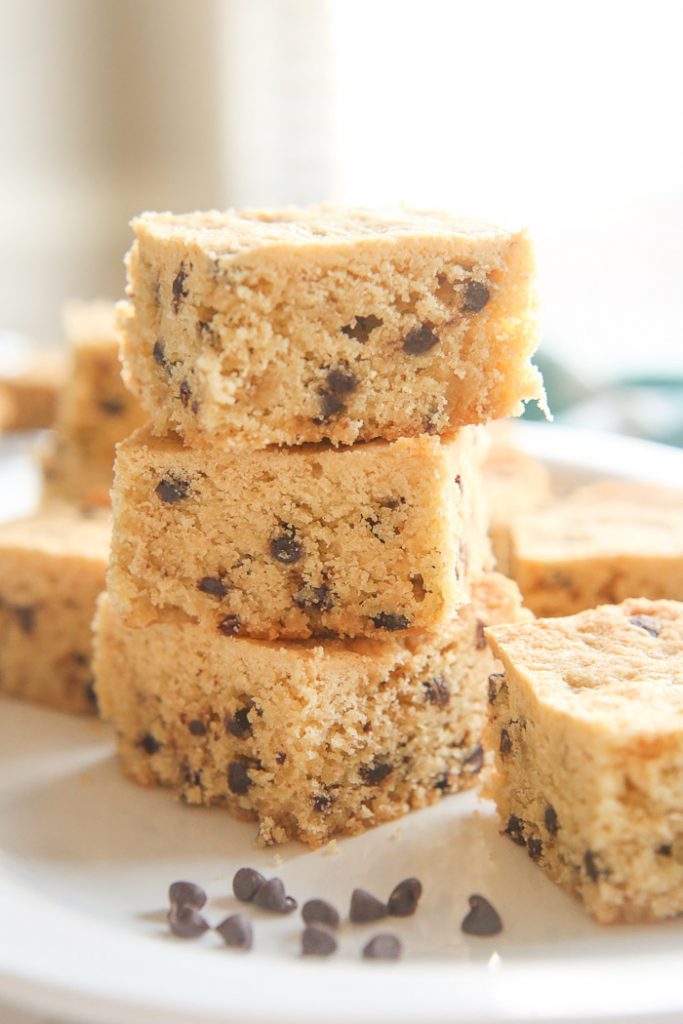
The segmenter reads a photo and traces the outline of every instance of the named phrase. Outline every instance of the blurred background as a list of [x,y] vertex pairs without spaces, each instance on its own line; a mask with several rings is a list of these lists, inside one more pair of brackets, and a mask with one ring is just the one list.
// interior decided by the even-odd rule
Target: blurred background
[[0,0],[0,317],[5,353],[16,351],[18,335],[54,342],[60,335],[60,306],[66,298],[118,297],[123,291],[122,257],[131,240],[127,220],[139,210],[275,205],[328,199],[385,205],[403,202],[529,225],[537,240],[543,309],[542,364],[558,418],[683,443],[683,5],[677,0],[575,0],[570,5],[533,0],[412,0]]

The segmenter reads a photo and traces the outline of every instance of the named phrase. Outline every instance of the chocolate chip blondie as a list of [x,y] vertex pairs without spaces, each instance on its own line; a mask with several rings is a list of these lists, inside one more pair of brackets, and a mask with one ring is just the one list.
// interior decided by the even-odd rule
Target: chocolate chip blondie
[[0,525],[0,692],[71,712],[92,713],[96,710],[91,664],[92,644],[91,624],[98,594],[104,589],[110,534],[110,522],[101,516],[90,518],[61,509],[54,512]]
[[537,459],[509,443],[504,434],[494,429],[492,442],[483,465],[483,479],[487,502],[490,513],[490,534],[497,571],[510,575],[510,527],[515,518],[523,513],[534,510],[549,500],[551,495],[550,475],[546,467]]
[[372,442],[341,449],[321,445],[250,451],[187,448],[175,435],[156,439],[145,427],[119,446],[113,495],[114,525],[108,588],[114,606],[128,624],[140,626],[181,611],[222,633],[268,638],[305,638],[317,635],[385,635],[391,632],[438,627],[469,599],[469,576],[491,567],[486,517],[480,493],[481,431],[468,426],[447,441],[427,436],[390,442]]
[[519,413],[526,399],[543,400],[542,381],[530,358],[537,344],[532,252],[527,236],[440,213],[401,210],[385,212],[317,206],[304,209],[189,214],[147,213],[131,222],[137,237],[128,257],[128,304],[122,308],[124,376],[151,416],[155,434],[176,430],[191,443],[212,442],[250,448],[328,440],[337,444],[431,433],[444,435],[463,425]]
[[206,622],[160,622],[139,630],[125,625],[106,595],[101,599],[96,622],[95,684],[103,716],[115,725],[124,770],[139,783],[169,786],[191,804],[222,804],[239,817],[258,819],[260,842],[267,844],[298,838],[315,847],[339,833],[352,834],[435,801],[446,793],[472,786],[484,762],[481,735],[485,716],[486,680],[494,665],[484,638],[484,625],[522,618],[518,591],[512,582],[492,573],[474,583],[472,600],[440,635],[372,640],[272,642],[224,636]]
[[605,606],[569,617],[487,629],[487,635],[494,654],[503,662],[504,672],[492,674],[489,683],[490,739],[497,755],[490,785],[506,834],[566,890],[579,896],[598,922],[651,921],[683,913],[683,603],[630,599],[617,606]]
[[683,492],[646,485],[613,481],[601,481],[578,490],[572,495],[536,511],[516,516],[509,529],[509,572],[519,585],[527,605],[540,617],[569,614],[605,603],[617,603],[627,597],[683,599]]
[[51,427],[55,419],[58,395],[66,374],[66,360],[63,352],[58,349],[46,348],[26,356],[14,372],[0,378],[0,393],[5,412],[4,428],[9,432],[43,429]]

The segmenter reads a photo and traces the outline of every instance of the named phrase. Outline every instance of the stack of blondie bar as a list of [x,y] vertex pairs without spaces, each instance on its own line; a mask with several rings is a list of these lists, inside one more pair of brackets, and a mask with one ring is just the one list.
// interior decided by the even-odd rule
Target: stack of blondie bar
[[99,601],[95,680],[101,710],[116,726],[124,769],[141,783],[169,785],[191,803],[222,803],[239,816],[257,818],[262,843],[296,837],[314,845],[397,816],[471,784],[482,767],[486,680],[493,667],[483,628],[523,617],[515,584],[492,572],[481,471],[484,446],[479,423],[520,412],[524,400],[542,397],[542,384],[529,359],[536,343],[531,251],[525,236],[436,214],[401,211],[389,215],[316,206],[302,211],[144,215],[134,222],[136,239],[128,259],[130,301],[122,309],[125,379],[151,420],[118,448],[113,496],[114,526],[107,595]]

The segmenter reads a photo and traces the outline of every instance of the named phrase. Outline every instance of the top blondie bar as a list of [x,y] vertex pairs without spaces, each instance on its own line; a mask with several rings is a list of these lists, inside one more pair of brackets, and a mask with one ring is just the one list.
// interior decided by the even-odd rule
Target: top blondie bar
[[157,435],[174,429],[192,444],[215,443],[248,448],[326,441],[339,444],[428,433],[446,435],[461,426],[517,414],[528,399],[544,400],[541,376],[529,360],[537,344],[532,248],[526,235],[440,213],[403,210],[381,212],[322,205],[301,209],[238,212],[146,213],[131,222],[137,237],[127,258],[129,302],[122,305],[124,380],[146,407]]

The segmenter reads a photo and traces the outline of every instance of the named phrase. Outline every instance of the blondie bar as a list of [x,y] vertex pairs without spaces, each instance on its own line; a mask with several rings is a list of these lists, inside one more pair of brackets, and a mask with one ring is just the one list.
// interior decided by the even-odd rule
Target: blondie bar
[[494,437],[483,465],[484,485],[490,516],[490,535],[497,571],[510,575],[510,528],[515,517],[542,506],[550,497],[550,474],[544,465],[537,459],[504,440],[498,432],[494,432]]
[[145,427],[119,446],[113,494],[114,526],[108,589],[115,608],[129,625],[140,626],[180,611],[208,623],[214,631],[266,638],[305,638],[316,635],[384,635],[388,632],[437,628],[469,599],[469,578],[492,565],[479,473],[484,438],[478,427],[466,427],[447,440],[425,436],[388,442],[377,441],[338,450],[324,445],[250,451],[188,448],[175,435],[156,439]]
[[91,626],[97,596],[104,588],[110,533],[109,520],[101,517],[87,518],[72,512],[61,510],[0,525],[0,692],[72,712],[95,712],[91,662],[92,639]]
[[205,440],[249,448],[329,440],[336,444],[430,433],[445,434],[458,427],[520,412],[525,399],[543,399],[542,379],[529,360],[537,344],[532,252],[527,236],[441,214],[401,210],[384,213],[321,206],[298,210],[193,213],[182,215],[146,213],[132,222],[136,239],[128,258],[129,305],[122,307],[124,377],[150,413],[155,434],[174,429],[195,444]]
[[604,606],[569,617],[487,629],[487,635],[494,654],[501,659],[505,672],[492,674],[489,685],[491,746],[496,750],[495,771],[489,785],[507,835],[528,853],[554,881],[583,900],[589,912],[600,922],[655,920],[683,913],[683,603],[630,599],[617,606]]
[[168,786],[192,804],[223,804],[238,817],[258,818],[260,842],[267,844],[298,838],[315,847],[338,833],[352,834],[435,801],[446,793],[471,786],[485,761],[480,739],[485,715],[487,676],[494,668],[484,637],[484,624],[511,621],[524,615],[514,583],[493,573],[475,582],[473,604],[466,606],[441,636],[339,641],[272,642],[224,636],[204,622],[161,622],[140,630],[126,626],[104,594],[97,615],[95,667],[97,693],[103,716],[115,725],[124,771],[139,783]]
[[0,378],[0,391],[6,411],[5,430],[10,431],[23,431],[49,428],[53,425],[56,413],[57,397],[64,380],[66,369],[66,361],[62,350],[46,349],[27,356],[17,368],[15,373],[9,374]]

